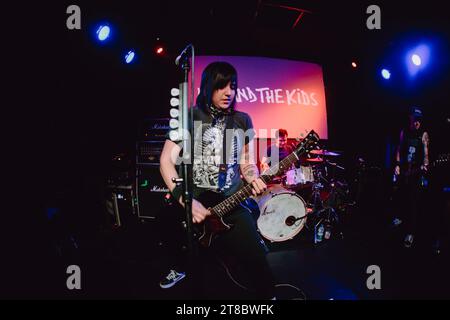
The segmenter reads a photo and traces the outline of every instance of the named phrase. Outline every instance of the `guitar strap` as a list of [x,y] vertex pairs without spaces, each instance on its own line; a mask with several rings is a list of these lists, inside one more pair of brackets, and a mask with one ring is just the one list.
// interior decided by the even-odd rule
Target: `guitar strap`
[[233,114],[232,112],[231,114],[229,114],[225,115],[225,130],[223,134],[223,146],[220,164],[219,167],[219,180],[218,178],[219,189],[222,190],[226,183],[227,171],[228,167],[226,162],[230,157],[231,149],[233,144],[232,140],[231,143],[227,144],[227,129],[234,129]]

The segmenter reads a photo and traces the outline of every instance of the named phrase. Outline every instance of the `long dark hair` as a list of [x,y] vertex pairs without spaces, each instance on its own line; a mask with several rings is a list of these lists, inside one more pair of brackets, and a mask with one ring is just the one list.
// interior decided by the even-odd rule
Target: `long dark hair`
[[[209,108],[207,106],[212,104],[212,96],[214,92],[219,89],[222,89],[227,86],[227,84],[231,82],[231,87],[235,90],[237,90],[238,81],[237,80],[237,72],[235,68],[230,64],[226,62],[219,62],[221,61],[211,63],[203,70],[200,88],[200,92],[196,100],[197,107],[198,107],[207,112],[208,112]],[[229,108],[232,111],[234,111],[236,103],[236,94]]]

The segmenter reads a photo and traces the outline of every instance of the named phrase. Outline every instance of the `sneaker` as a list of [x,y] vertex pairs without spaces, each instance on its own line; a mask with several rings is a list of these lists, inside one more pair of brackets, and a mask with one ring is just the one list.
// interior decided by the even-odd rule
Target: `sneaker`
[[440,255],[441,253],[441,245],[439,240],[436,240],[433,244],[432,249],[433,247],[433,251],[435,255]]
[[404,246],[407,248],[410,248],[412,245],[414,238],[415,237],[411,234],[408,234],[405,238],[404,242]]
[[402,222],[403,221],[397,218],[396,218],[392,221],[392,225],[395,227],[399,226]]
[[182,272],[178,272],[174,270],[170,270],[169,274],[162,280],[161,279],[160,286],[161,288],[165,289],[169,288],[173,286],[178,282],[184,278],[185,278],[186,274]]

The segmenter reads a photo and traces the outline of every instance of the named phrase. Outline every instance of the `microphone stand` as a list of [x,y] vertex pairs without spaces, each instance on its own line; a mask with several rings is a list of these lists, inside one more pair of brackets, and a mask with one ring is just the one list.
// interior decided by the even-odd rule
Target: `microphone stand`
[[191,82],[192,90],[192,95],[191,99],[193,99],[194,87],[194,47],[190,44],[192,53],[190,62],[187,54],[183,50],[179,64],[183,72],[183,78],[180,84],[180,104],[183,138],[182,142],[183,146],[183,160],[181,164],[182,179],[178,179],[177,182],[182,184],[184,198],[185,226],[187,233],[188,267],[188,269],[193,276],[193,278],[197,278],[195,274],[197,272],[195,266],[196,259],[198,255],[198,247],[195,243],[192,216],[193,188],[193,178],[194,144],[193,107],[189,107],[189,100],[188,96],[189,90],[189,73],[191,70],[191,62],[192,62]]

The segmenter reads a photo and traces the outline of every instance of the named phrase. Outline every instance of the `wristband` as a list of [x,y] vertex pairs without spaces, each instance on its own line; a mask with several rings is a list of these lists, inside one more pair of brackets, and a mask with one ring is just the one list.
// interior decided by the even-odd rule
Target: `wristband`
[[172,195],[177,202],[178,202],[180,198],[182,195],[183,191],[181,186],[177,185],[171,192]]

